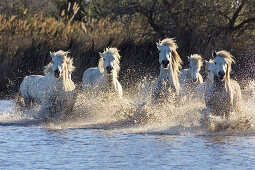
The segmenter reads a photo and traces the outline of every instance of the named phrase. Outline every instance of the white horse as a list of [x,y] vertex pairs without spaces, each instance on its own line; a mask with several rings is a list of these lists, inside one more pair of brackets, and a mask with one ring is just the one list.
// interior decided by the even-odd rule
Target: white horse
[[213,82],[211,82],[206,90],[205,99],[206,105],[208,109],[212,114],[228,118],[230,113],[230,112],[238,110],[240,106],[241,98],[242,100],[240,87],[237,81],[230,79],[231,65],[234,60],[232,56],[229,52],[223,50],[218,52],[214,51],[213,52],[214,61],[215,65],[214,74],[214,78]]
[[214,79],[214,66],[215,68],[214,61],[212,60],[208,60],[210,61],[205,61],[206,65],[207,75],[206,81],[198,85],[195,90],[195,95],[194,97],[200,100],[204,101],[205,99],[204,100],[205,94],[205,92],[208,86]]
[[86,70],[83,74],[82,83],[83,81],[83,86],[84,90],[99,90],[105,92],[115,93],[121,98],[123,93],[122,91],[122,87],[119,81],[118,80],[118,74],[120,69],[120,65],[119,67],[121,57],[118,52],[117,48],[106,48],[103,53],[99,52],[100,56],[98,67],[94,68],[90,68]]
[[175,100],[178,96],[180,92],[180,86],[178,78],[178,74],[180,73],[179,68],[180,70],[182,61],[179,55],[176,50],[178,47],[174,39],[170,38],[166,38],[158,43],[156,43],[159,52],[160,74],[157,79],[153,87],[152,94],[153,103],[154,102],[159,102],[159,99],[165,99],[171,97],[171,99]]
[[20,86],[20,92],[24,100],[26,108],[27,107],[31,106],[31,102],[33,101],[41,105],[40,111],[48,114],[48,117],[53,117],[61,114],[63,110],[67,113],[71,111],[73,107],[75,100],[75,95],[74,91],[75,87],[74,83],[71,79],[71,74],[75,68],[72,64],[73,64],[73,60],[67,57],[69,52],[66,52],[61,50],[50,54],[51,58],[52,58],[52,62],[47,65],[44,70],[45,76],[39,75],[33,75],[25,77]]
[[203,83],[203,78],[201,74],[199,73],[203,64],[202,56],[201,56],[197,54],[194,54],[189,57],[188,56],[189,64],[189,68],[187,69],[183,69],[182,68],[181,73],[179,76],[180,83],[182,91],[182,95],[194,94],[195,90],[195,89],[199,84]]

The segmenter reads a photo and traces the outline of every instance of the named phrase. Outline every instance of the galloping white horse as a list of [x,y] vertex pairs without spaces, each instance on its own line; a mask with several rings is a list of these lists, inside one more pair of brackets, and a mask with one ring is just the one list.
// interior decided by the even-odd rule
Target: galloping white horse
[[215,66],[214,73],[214,78],[213,82],[211,82],[206,90],[205,100],[206,104],[207,107],[212,114],[228,118],[231,111],[235,111],[239,109],[241,98],[242,100],[240,87],[236,80],[230,79],[231,65],[234,60],[232,56],[229,52],[223,50],[218,52],[214,51],[213,52],[214,62]]
[[94,68],[90,68],[85,71],[82,78],[83,86],[84,90],[99,90],[104,92],[108,92],[117,93],[117,94],[121,99],[122,95],[122,87],[119,81],[118,80],[118,75],[120,68],[119,64],[121,56],[119,54],[117,48],[106,48],[103,53],[99,52],[100,56],[100,61],[99,59],[98,67]]
[[75,87],[74,83],[71,79],[71,74],[75,68],[72,64],[73,64],[73,60],[67,57],[69,52],[66,52],[61,50],[50,54],[51,58],[52,58],[52,62],[47,65],[44,70],[45,76],[39,75],[33,75],[25,77],[20,86],[20,92],[24,100],[26,107],[30,107],[32,100],[42,105],[40,110],[48,114],[48,117],[53,117],[62,113],[62,111],[67,113],[71,111],[73,107],[75,100],[75,95],[74,91]]
[[174,39],[170,38],[166,38],[156,44],[159,51],[159,52],[160,74],[155,83],[152,92],[152,96],[153,102],[157,102],[160,100],[158,99],[163,99],[171,97],[175,100],[176,98],[179,94],[180,90],[180,86],[178,78],[178,74],[180,73],[179,68],[180,70],[182,61],[179,55],[176,50],[178,47]]
[[195,90],[195,95],[194,97],[200,100],[206,100],[204,99],[205,95],[205,92],[210,83],[214,80],[214,70],[215,64],[214,66],[214,61],[210,59],[209,61],[205,61],[206,65],[207,75],[206,81],[198,85]]
[[183,69],[182,68],[181,73],[179,76],[180,83],[183,95],[193,94],[195,92],[195,88],[200,84],[203,83],[203,78],[201,74],[199,73],[203,64],[202,58],[201,56],[197,54],[194,54],[189,57],[188,56],[189,64],[189,68],[187,69]]

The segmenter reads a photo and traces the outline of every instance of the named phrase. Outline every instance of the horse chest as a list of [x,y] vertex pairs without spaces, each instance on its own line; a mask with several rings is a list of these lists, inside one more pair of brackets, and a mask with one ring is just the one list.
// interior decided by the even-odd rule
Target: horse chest
[[170,82],[169,78],[165,78],[167,79],[163,79],[160,84],[161,84],[161,88],[163,91],[167,91],[172,88],[173,88],[173,84]]
[[114,83],[113,78],[109,77],[105,79],[104,78],[104,82],[103,80],[101,86],[104,92],[114,92],[115,87]]
[[229,93],[224,87],[214,86],[212,93],[211,100],[212,105],[210,106],[216,110],[229,110],[229,109],[231,105],[231,98]]
[[173,84],[167,79],[163,80],[161,80],[158,85],[159,98],[164,98],[169,97],[173,92],[173,88],[174,90]]

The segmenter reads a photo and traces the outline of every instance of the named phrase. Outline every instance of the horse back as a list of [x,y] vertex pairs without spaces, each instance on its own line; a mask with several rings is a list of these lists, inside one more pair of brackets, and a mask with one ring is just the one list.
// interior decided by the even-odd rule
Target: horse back
[[195,96],[193,97],[200,99],[204,99],[205,94],[207,86],[207,82],[204,82],[200,84],[195,88]]
[[85,71],[83,74],[82,83],[83,81],[83,86],[94,85],[98,82],[99,78],[103,75],[102,74],[98,68],[96,67],[94,68],[89,68],[86,70]]
[[36,82],[43,77],[45,76],[37,75],[32,75],[30,76],[26,76],[23,80],[20,86],[20,90],[21,94],[23,93],[27,93],[28,91],[28,90],[32,84]]
[[24,101],[33,100],[37,101],[38,96],[37,98],[36,90],[38,90],[39,80],[43,78],[45,76],[37,75],[33,75],[29,76],[26,76],[23,80],[20,86],[20,87],[19,91],[24,100]]
[[186,78],[187,78],[188,70],[189,69],[182,69],[181,68],[180,73],[178,77],[181,84],[183,84]]

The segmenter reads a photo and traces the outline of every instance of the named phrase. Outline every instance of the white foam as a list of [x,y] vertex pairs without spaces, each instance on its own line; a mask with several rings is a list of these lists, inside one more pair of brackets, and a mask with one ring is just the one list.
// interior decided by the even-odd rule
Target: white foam
[[16,102],[13,100],[0,100],[0,114],[4,112],[11,112],[15,110],[16,106]]
[[[95,128],[109,130],[112,132],[135,133],[153,133],[158,134],[181,135],[231,135],[240,134],[245,135],[254,134],[255,130],[255,110],[255,100],[250,94],[244,96],[241,112],[231,113],[230,119],[226,120],[216,116],[208,116],[208,115],[204,101],[197,101],[193,100],[184,102],[178,105],[169,101],[166,102],[160,105],[152,105],[150,96],[151,92],[151,84],[153,84],[151,79],[145,79],[141,81],[138,81],[137,84],[124,93],[124,97],[120,100],[112,95],[104,95],[90,94],[82,92],[78,94],[74,109],[70,118],[63,120],[57,120],[46,123],[42,123],[39,127],[52,129],[75,128]],[[14,109],[13,108],[12,102],[0,102],[5,106],[10,105],[7,112],[10,115],[5,114],[5,121],[7,121],[7,116],[11,120],[33,119],[31,115],[37,115],[37,110],[9,112]],[[253,86],[247,86],[245,90],[254,92]],[[0,122],[3,122],[4,117],[0,115]]]

